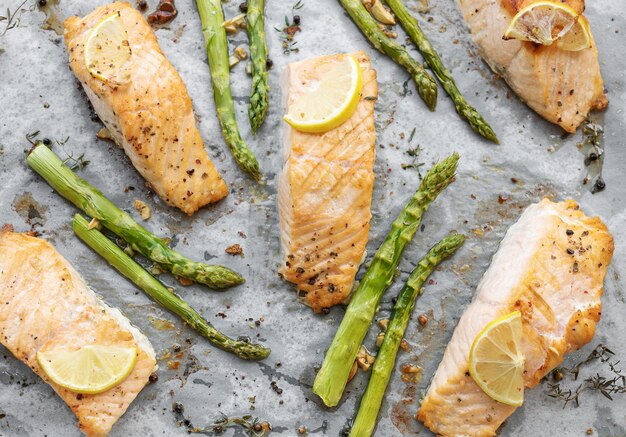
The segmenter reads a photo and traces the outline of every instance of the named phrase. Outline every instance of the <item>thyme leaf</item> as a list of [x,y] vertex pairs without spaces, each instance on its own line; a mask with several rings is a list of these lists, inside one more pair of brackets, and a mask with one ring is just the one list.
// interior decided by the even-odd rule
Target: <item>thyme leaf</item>
[[573,402],[577,408],[580,404],[580,395],[586,391],[596,391],[606,398],[612,401],[615,394],[622,394],[626,393],[626,374],[618,367],[620,361],[610,362],[615,353],[603,344],[599,344],[586,358],[569,368],[558,368],[554,370],[553,375],[555,380],[560,381],[564,376],[564,372],[571,374],[575,382],[578,378],[582,367],[593,362],[605,363],[610,373],[609,376],[602,375],[598,372],[591,376],[584,379],[582,383],[577,386],[575,390],[563,388],[559,382],[556,383],[548,382],[548,387],[547,396],[560,400],[564,402],[563,409],[568,403]]
[[299,17],[297,21],[294,16],[295,11],[303,7],[303,0],[299,0],[292,6],[291,13],[291,19],[287,16],[284,17],[285,21],[285,25],[282,29],[275,27],[273,28],[280,34],[280,38],[282,42],[283,54],[287,55],[293,52],[298,52],[299,48],[295,47],[298,43],[294,40],[296,33],[301,31],[299,24]]
[[242,428],[245,433],[250,437],[265,437],[271,432],[272,428],[270,423],[265,421],[260,421],[259,418],[246,415],[239,417],[229,417],[223,414],[211,424],[202,428],[193,426],[192,422],[184,417],[184,406],[180,403],[176,402],[173,406],[173,410],[176,418],[180,425],[184,425],[187,429],[187,433],[197,433],[212,436],[220,435],[224,433],[226,429],[238,427]]
[[11,12],[8,7],[6,11],[6,16],[0,16],[0,22],[5,21],[6,24],[4,29],[0,35],[4,35],[10,30],[19,26],[22,13],[26,10],[21,8],[26,4],[28,0],[24,0],[16,9],[15,12]]
[[[405,153],[409,156],[413,158],[411,162],[407,163],[402,163],[401,166],[402,170],[413,169],[417,170],[420,181],[422,179],[421,168],[426,164],[418,161],[421,152],[421,148],[418,144],[415,148],[409,148]],[[410,135],[409,142],[412,140],[415,132],[414,128]]]
[[79,170],[81,171],[90,164],[90,161],[84,159],[84,152],[76,158],[70,153],[67,158],[63,160],[63,164],[67,165],[70,169],[74,171]]

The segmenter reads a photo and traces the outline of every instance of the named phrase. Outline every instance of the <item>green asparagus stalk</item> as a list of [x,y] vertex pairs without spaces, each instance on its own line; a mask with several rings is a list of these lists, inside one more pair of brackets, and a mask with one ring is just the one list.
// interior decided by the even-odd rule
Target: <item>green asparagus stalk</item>
[[73,230],[84,242],[124,276],[140,288],[151,298],[163,307],[177,315],[195,330],[217,347],[247,360],[260,360],[265,358],[272,352],[267,347],[242,340],[234,340],[223,334],[215,328],[182,299],[168,289],[164,285],[151,275],[114,243],[95,228],[90,229],[89,222],[78,213],[73,219]]
[[377,251],[371,263],[353,296],[313,385],[313,392],[319,396],[327,406],[335,406],[341,398],[358,351],[375,315],[380,300],[384,292],[392,282],[398,263],[406,245],[413,237],[419,226],[422,217],[431,203],[454,179],[459,157],[456,152],[431,168],[422,181],[420,187],[393,223],[391,230]]
[[236,119],[230,84],[230,72],[227,39],[225,29],[223,28],[224,16],[220,0],[197,0],[197,5],[202,24],[202,30],[205,41],[212,81],[214,98],[216,106],[218,119],[220,123],[224,139],[230,149],[233,156],[242,169],[257,179],[260,177],[258,162],[253,153],[240,135]]
[[179,277],[183,277],[215,289],[221,289],[246,282],[239,274],[225,267],[217,265],[209,265],[191,260],[173,250],[160,239],[135,222],[130,215],[120,209],[103,195],[100,191],[78,176],[62,162],[56,154],[42,143],[38,142],[27,157],[27,162],[30,167],[46,180],[52,188],[88,215],[96,219],[104,226],[128,243],[133,249],[154,262],[160,267]]
[[369,40],[374,47],[388,56],[395,62],[407,70],[414,80],[419,94],[431,111],[436,108],[437,95],[437,85],[434,79],[428,74],[420,63],[410,56],[406,49],[385,35],[379,27],[377,23],[363,5],[361,0],[339,0],[342,5],[360,30]]
[[417,298],[423,293],[422,285],[438,264],[450,257],[461,247],[465,240],[464,235],[456,234],[445,238],[432,248],[419,262],[417,266],[410,275],[405,285],[399,294],[391,315],[384,339],[373,366],[370,379],[366,390],[361,400],[358,412],[350,433],[351,437],[368,437],[373,434],[379,410],[389,381],[394,368],[398,349],[404,335]]
[[410,13],[405,6],[402,0],[385,0],[398,19],[399,22],[407,33],[422,55],[428,66],[438,79],[444,89],[453,101],[458,114],[469,123],[473,130],[482,136],[498,144],[499,142],[493,130],[480,114],[466,101],[457,87],[455,82],[451,74],[443,64],[439,56],[422,31],[417,21]]
[[248,111],[252,132],[256,133],[264,121],[268,107],[268,94],[269,90],[267,66],[267,54],[268,52],[265,37],[264,22],[263,16],[265,0],[248,0],[247,22],[250,46],[250,51],[252,70],[252,91],[249,104]]

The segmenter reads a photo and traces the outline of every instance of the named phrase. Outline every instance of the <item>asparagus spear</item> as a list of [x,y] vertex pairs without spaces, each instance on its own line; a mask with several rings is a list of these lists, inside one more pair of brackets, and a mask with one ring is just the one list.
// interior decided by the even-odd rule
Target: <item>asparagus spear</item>
[[223,334],[215,328],[183,300],[168,289],[160,282],[145,270],[114,243],[95,228],[89,230],[89,224],[85,218],[78,214],[73,219],[73,230],[83,241],[118,271],[141,289],[151,298],[168,310],[177,315],[214,345],[241,358],[249,360],[260,360],[265,358],[271,353],[270,349],[260,345],[241,340],[234,340]]
[[229,60],[226,33],[223,27],[224,17],[220,0],[197,0],[197,5],[202,24],[202,30],[205,41],[212,81],[215,104],[224,139],[230,149],[233,156],[242,169],[258,179],[260,176],[258,163],[253,153],[243,140],[239,132],[231,93]]
[[484,137],[496,143],[499,143],[495,133],[490,126],[476,110],[464,98],[457,87],[453,78],[449,71],[443,65],[437,53],[428,40],[422,31],[417,21],[410,13],[404,5],[402,0],[385,0],[395,15],[402,26],[419,50],[431,71],[435,74],[444,89],[453,101],[458,114],[469,123],[473,130]]
[[131,247],[166,270],[179,277],[183,277],[208,286],[215,289],[220,289],[240,284],[245,281],[240,275],[226,267],[195,262],[174,251],[161,240],[134,221],[130,215],[120,209],[105,197],[101,192],[79,177],[66,166],[56,154],[42,143],[38,141],[27,157],[27,164],[47,181],[52,188],[88,215],[96,219],[103,225],[128,243]]
[[380,300],[385,290],[393,281],[395,270],[406,245],[413,237],[420,224],[422,216],[426,211],[431,203],[454,179],[459,156],[455,153],[432,167],[426,175],[417,191],[393,223],[391,230],[379,248],[351,300],[341,323],[326,356],[321,369],[318,373],[313,386],[313,390],[327,406],[335,406],[341,398],[358,351],[374,317]]
[[267,60],[267,49],[265,37],[263,13],[265,0],[248,0],[247,22],[250,45],[250,49],[252,70],[252,91],[249,104],[248,111],[252,132],[256,133],[264,121],[268,107],[268,96],[269,88],[268,83]]
[[372,435],[374,430],[378,413],[390,378],[394,368],[397,352],[405,332],[417,298],[423,293],[422,285],[435,268],[444,260],[452,256],[465,240],[464,235],[459,234],[446,237],[433,247],[419,262],[417,266],[410,275],[405,285],[399,294],[395,305],[380,349],[376,357],[366,391],[361,400],[359,409],[349,436],[358,437],[368,437]]
[[409,55],[408,51],[403,47],[386,36],[372,17],[362,4],[360,0],[339,0],[342,5],[360,30],[367,37],[374,47],[388,56],[395,62],[405,68],[415,81],[418,92],[421,97],[426,103],[430,110],[434,110],[436,106],[437,94],[437,85],[433,78],[426,72],[421,64]]

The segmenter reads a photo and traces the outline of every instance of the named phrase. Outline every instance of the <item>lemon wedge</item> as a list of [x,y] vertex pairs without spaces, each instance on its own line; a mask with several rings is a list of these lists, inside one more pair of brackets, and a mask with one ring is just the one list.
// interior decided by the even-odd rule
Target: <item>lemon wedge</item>
[[289,106],[287,114],[283,117],[286,122],[299,131],[314,133],[323,133],[339,126],[350,118],[358,105],[363,86],[361,67],[357,60],[351,56],[345,56],[322,73],[316,81],[309,84],[307,92]]
[[519,406],[523,404],[524,390],[523,372],[524,368],[524,357],[521,351],[522,325],[522,320],[520,311],[516,311],[490,322],[478,335],[471,346],[469,373],[476,383],[488,396],[497,401],[508,405]]
[[89,33],[85,46],[84,55],[85,64],[91,75],[98,79],[106,82],[121,83],[128,79],[128,73],[124,67],[132,55],[127,33],[119,13],[117,12],[102,19]]
[[582,16],[579,16],[577,21],[567,33],[558,40],[557,39],[556,46],[561,49],[568,51],[580,51],[591,47],[593,39],[591,33],[589,23],[586,17]]
[[564,4],[551,1],[540,1],[531,4],[521,9],[513,18],[504,34],[504,39],[516,39],[525,41],[529,41],[547,46],[566,35],[576,23],[578,19],[578,15],[576,11]]
[[48,377],[57,384],[74,392],[86,394],[95,394],[104,392],[118,385],[127,378],[134,368],[137,358],[138,352],[136,347],[103,346],[99,345],[89,345],[73,351],[62,349],[41,352],[37,352],[37,360]]

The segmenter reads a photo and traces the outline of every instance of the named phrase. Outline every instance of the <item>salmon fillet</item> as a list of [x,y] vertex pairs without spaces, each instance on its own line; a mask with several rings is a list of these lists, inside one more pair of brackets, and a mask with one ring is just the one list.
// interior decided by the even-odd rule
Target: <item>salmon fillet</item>
[[[502,39],[510,21],[517,12],[517,8],[532,2],[519,0],[458,0],[460,8],[474,40],[483,58],[495,73],[503,77],[510,87],[524,102],[545,119],[562,127],[565,131],[573,133],[584,120],[590,111],[603,109],[609,104],[603,89],[603,81],[600,71],[597,48],[593,40],[591,48],[575,52],[562,50],[552,46],[543,46],[523,41]],[[580,0],[567,0],[574,9],[580,11],[584,10],[584,2]]]
[[[279,209],[281,233],[281,244],[284,260],[280,272],[286,280],[295,284],[302,300],[317,313],[343,301],[350,295],[358,268],[363,258],[368,238],[371,214],[370,209],[374,178],[375,142],[374,105],[378,92],[375,70],[371,69],[369,57],[363,51],[350,54],[359,62],[362,70],[363,86],[361,98],[352,117],[340,126],[322,134],[303,133],[285,124],[284,166],[279,178]],[[290,64],[286,70],[286,82],[288,86],[287,105],[291,104],[306,92],[308,86],[333,63],[349,55],[339,54],[314,58]]]
[[[167,203],[180,209],[190,215],[203,206],[224,198],[228,192],[227,186],[210,160],[196,126],[191,100],[180,76],[161,51],[155,34],[141,14],[125,2],[116,2],[96,9],[84,18],[70,17],[65,22],[65,38],[71,68],[82,85],[95,110],[117,144],[122,147],[134,166],[158,195]],[[84,47],[91,29],[103,19],[115,13],[119,13],[127,33],[132,54],[126,66],[130,78],[119,85],[104,82],[92,76],[87,69],[84,58]]]
[[[100,301],[70,264],[46,241],[23,234],[1,231],[0,236],[0,328],[0,342],[17,358],[21,360],[54,389],[76,415],[81,430],[88,436],[104,436],[124,413],[134,399],[147,383],[150,374],[156,370],[155,353],[147,338],[140,332],[116,309],[110,307]],[[37,352],[62,348],[78,349],[89,344],[110,345],[138,348],[138,357],[132,373],[119,385],[103,393],[92,395],[75,393],[56,384],[46,377],[36,358]]]
[[545,375],[562,362],[565,354],[579,349],[592,339],[601,314],[601,300],[604,278],[614,250],[612,237],[600,219],[586,217],[573,200],[557,203],[545,199],[526,209],[517,223],[509,229],[477,289],[476,297],[463,314],[454,332],[418,413],[418,419],[435,433],[442,436],[493,436],[501,425],[517,408],[494,401],[482,391],[468,373],[469,351],[475,338],[489,322],[516,310],[522,312],[523,326],[522,350],[525,356],[524,381],[527,388],[535,387]]

